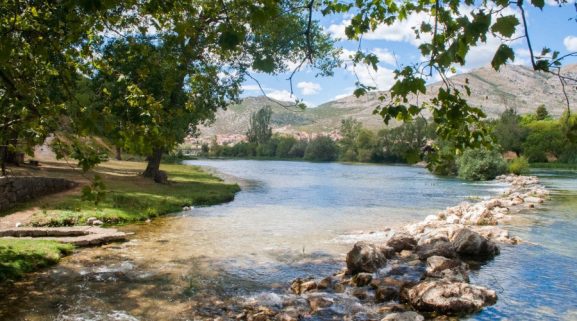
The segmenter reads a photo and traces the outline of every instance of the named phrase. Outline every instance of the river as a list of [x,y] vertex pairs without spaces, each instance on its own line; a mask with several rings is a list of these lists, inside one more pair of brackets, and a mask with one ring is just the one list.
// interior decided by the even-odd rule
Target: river
[[[126,231],[135,233],[129,242],[82,250],[62,260],[58,266],[30,275],[14,285],[0,290],[0,320],[193,320],[196,313],[208,314],[229,297],[267,298],[266,293],[283,293],[291,279],[304,276],[325,276],[344,267],[344,256],[354,242],[361,239],[380,240],[387,236],[387,229],[419,220],[444,208],[463,201],[491,197],[507,187],[495,182],[473,183],[433,176],[424,169],[417,167],[270,161],[224,160],[220,161],[189,161],[190,164],[207,166],[221,173],[238,178],[242,188],[233,202],[213,207],[197,208],[154,220],[149,224],[139,224],[121,227]],[[468,318],[474,320],[577,320],[577,288],[572,284],[577,278],[577,176],[574,172],[543,171],[537,173],[552,191],[552,200],[538,210],[521,214],[508,227],[514,234],[532,243],[502,248],[502,254],[472,274],[472,282],[499,290],[499,303]]]

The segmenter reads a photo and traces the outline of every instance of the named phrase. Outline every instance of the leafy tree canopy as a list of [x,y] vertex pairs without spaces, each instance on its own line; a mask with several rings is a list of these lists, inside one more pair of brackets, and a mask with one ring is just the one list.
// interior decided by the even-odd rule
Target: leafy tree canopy
[[[338,60],[332,42],[312,18],[316,3],[291,0],[263,0],[203,1],[168,2],[155,0],[135,1],[113,1],[45,1],[1,2],[0,7],[0,104],[4,112],[0,115],[1,145],[4,149],[23,143],[30,146],[43,141],[49,133],[65,129],[79,135],[114,132],[114,141],[135,152],[149,156],[150,175],[157,171],[161,154],[180,142],[187,133],[194,133],[197,126],[212,120],[215,110],[239,98],[241,84],[251,70],[274,74],[286,71],[289,62],[297,63],[305,61],[323,75],[330,75]],[[79,101],[73,92],[77,84],[85,80],[94,80],[96,99],[88,103]]]

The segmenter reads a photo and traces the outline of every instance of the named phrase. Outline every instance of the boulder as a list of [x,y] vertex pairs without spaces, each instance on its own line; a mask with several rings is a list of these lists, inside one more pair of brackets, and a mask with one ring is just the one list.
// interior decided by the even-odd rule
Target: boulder
[[425,321],[424,317],[416,312],[412,311],[406,311],[408,312],[397,313],[393,313],[388,315],[384,317],[381,321]]
[[319,281],[317,285],[317,288],[322,290],[330,288],[332,288],[335,281],[332,276],[328,276]]
[[366,289],[362,288],[355,288],[351,291],[351,295],[352,295],[362,301],[367,299],[369,296],[369,295]]
[[360,273],[359,273],[354,276],[351,281],[352,283],[353,284],[358,287],[362,287],[370,284],[372,280],[372,276],[373,277],[371,273],[362,272]]
[[452,242],[443,241],[439,241],[434,243],[421,246],[417,249],[417,254],[420,260],[425,260],[432,256],[442,256],[448,258],[456,258],[456,253],[453,246]]
[[373,273],[383,267],[387,263],[387,258],[391,257],[394,252],[394,249],[388,247],[380,246],[370,243],[362,241],[356,243],[351,251],[347,253],[346,261],[348,273],[353,274],[357,274],[362,272]]
[[392,286],[379,286],[375,291],[375,301],[379,303],[395,300],[399,299],[400,288]]
[[397,232],[388,240],[387,245],[392,248],[397,252],[400,252],[404,250],[414,250],[417,244],[417,242],[414,237],[413,237],[407,233]]
[[317,285],[315,281],[310,279],[304,280],[300,279],[302,278],[297,278],[297,279],[291,282],[290,288],[293,293],[298,295],[317,289]]
[[499,249],[494,242],[491,241],[477,233],[467,228],[463,228],[456,232],[452,239],[452,244],[455,252],[457,252],[460,256],[480,260],[489,259],[499,254]]
[[469,282],[468,269],[468,265],[458,260],[454,260],[439,256],[432,256],[427,259],[427,267],[425,276],[428,277],[448,280],[454,282]]
[[401,300],[410,304],[415,310],[423,312],[433,312],[451,315],[476,312],[489,305],[495,304],[497,299],[495,291],[461,282],[452,282],[444,280],[434,281],[429,280],[420,283],[410,288],[405,288],[401,294]]
[[314,295],[316,296],[311,296],[308,298],[308,302],[310,306],[312,311],[314,311],[331,306],[334,302],[332,299],[319,295]]

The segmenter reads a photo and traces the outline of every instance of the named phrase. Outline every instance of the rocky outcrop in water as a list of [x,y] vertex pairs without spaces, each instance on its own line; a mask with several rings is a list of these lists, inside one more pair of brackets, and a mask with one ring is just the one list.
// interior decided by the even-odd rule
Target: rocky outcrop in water
[[537,178],[511,175],[496,178],[511,185],[504,193],[494,198],[473,203],[466,202],[427,217],[423,221],[408,225],[392,233],[391,237],[384,243],[357,242],[348,253],[346,259],[347,269],[319,281],[297,279],[290,287],[297,297],[294,302],[299,302],[298,297],[306,298],[306,303],[299,308],[289,305],[278,310],[292,310],[292,320],[302,319],[307,320],[306,315],[318,319],[365,320],[424,320],[423,316],[442,315],[460,315],[474,313],[498,300],[495,291],[479,286],[469,284],[469,263],[484,262],[500,254],[499,246],[517,244],[519,240],[509,235],[508,231],[500,227],[499,223],[507,220],[521,211],[539,206],[548,198],[549,192],[540,185]]
[[453,282],[444,280],[426,280],[417,284],[412,287],[404,289],[401,294],[401,300],[409,304],[418,311],[427,312],[433,312],[452,315],[459,314],[476,312],[485,306],[496,303],[497,297],[495,291],[463,282]]
[[394,250],[390,247],[364,242],[357,242],[352,249],[347,255],[346,260],[348,272],[351,274],[356,274],[362,272],[367,272],[371,273],[375,272],[386,264],[387,258],[392,256],[394,254]]

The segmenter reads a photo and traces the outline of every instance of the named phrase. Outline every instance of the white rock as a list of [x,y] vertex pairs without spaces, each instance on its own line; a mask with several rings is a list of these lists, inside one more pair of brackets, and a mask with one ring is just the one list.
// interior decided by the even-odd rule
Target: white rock
[[545,201],[541,198],[537,197],[528,197],[523,200],[527,203],[536,203],[540,204],[544,202]]

